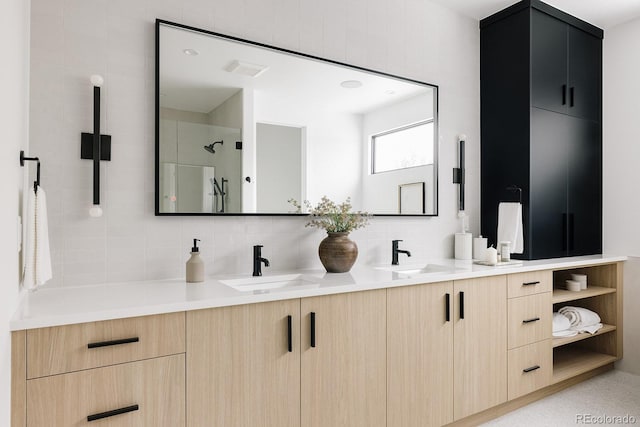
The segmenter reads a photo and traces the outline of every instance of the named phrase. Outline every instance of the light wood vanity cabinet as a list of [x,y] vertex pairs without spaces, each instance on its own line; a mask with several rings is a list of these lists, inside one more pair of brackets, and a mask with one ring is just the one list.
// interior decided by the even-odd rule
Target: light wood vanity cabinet
[[424,427],[439,426],[452,422],[454,402],[453,371],[454,358],[453,345],[454,336],[453,301],[453,282],[438,283],[410,286],[388,289],[387,300],[388,319],[387,330],[388,356],[387,367],[387,427]]
[[189,426],[304,426],[385,427],[386,421],[386,290],[378,290],[194,311],[187,313],[187,385],[188,405],[187,420]]
[[165,427],[183,426],[185,422],[185,354],[170,356],[82,371],[33,379],[27,382],[27,427],[60,427],[96,425],[114,427]]
[[[548,270],[261,303],[13,332],[12,341],[12,427],[87,425],[91,415],[109,416],[89,425],[116,426],[163,426],[404,427],[478,424],[612,366],[622,356],[622,261],[570,269]],[[574,305],[596,310],[605,326],[595,335],[582,334],[567,338],[551,338],[551,313],[564,305]],[[588,274],[589,289],[573,293],[559,288],[571,273]]]
[[543,388],[550,385],[553,371],[551,338],[552,328],[552,300],[553,274],[551,270],[508,275],[508,349],[508,399],[511,400]]
[[387,345],[386,326],[387,322],[386,289],[306,298],[301,301],[302,322],[301,341],[301,425],[305,427],[386,427],[386,359]]
[[413,426],[418,427],[443,425],[507,401],[507,332],[505,326],[507,317],[506,296],[506,275],[485,278],[402,287],[388,290],[388,420],[388,427]]
[[454,282],[454,292],[455,296],[454,315],[454,420],[458,420],[470,415],[500,404],[507,400],[507,332],[505,326],[507,319],[507,303],[506,276],[502,275]]
[[294,427],[300,424],[300,299],[192,311],[187,312],[187,425],[192,426],[271,426]]
[[172,427],[185,425],[185,313],[168,314],[53,327],[14,332],[13,345],[14,371],[12,381],[14,390],[24,391],[24,401],[14,398],[12,422],[15,427],[60,427],[94,425],[118,427]]

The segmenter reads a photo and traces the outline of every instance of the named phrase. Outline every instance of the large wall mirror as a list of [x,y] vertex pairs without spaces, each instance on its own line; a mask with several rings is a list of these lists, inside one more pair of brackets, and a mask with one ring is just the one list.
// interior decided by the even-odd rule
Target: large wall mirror
[[438,145],[437,86],[354,67],[159,20],[156,25],[156,215],[199,215],[294,214],[295,209],[289,200],[308,200],[314,205],[325,195],[338,203],[350,197],[354,209],[378,215],[438,215],[437,150]]

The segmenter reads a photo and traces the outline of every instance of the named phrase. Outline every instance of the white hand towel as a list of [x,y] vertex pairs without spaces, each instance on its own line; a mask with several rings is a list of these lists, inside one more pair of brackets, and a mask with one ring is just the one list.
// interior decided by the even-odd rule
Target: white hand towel
[[553,333],[557,332],[569,330],[571,327],[571,323],[567,317],[560,313],[554,312],[553,315],[552,326],[553,324]]
[[601,319],[598,314],[592,311],[585,308],[579,307],[566,306],[561,308],[558,312],[562,314],[568,318],[571,324],[571,328],[578,328],[588,326],[596,325],[600,323]]
[[509,241],[510,242],[511,253],[515,253],[519,254],[523,253],[523,236],[522,213],[522,204],[515,202],[503,202],[499,204],[498,211],[498,228],[497,233],[498,243],[502,241]]
[[46,194],[42,188],[38,187],[37,192],[29,191],[26,220],[27,221],[25,245],[25,261],[23,281],[24,286],[28,289],[33,289],[45,283],[52,278],[51,258],[49,245],[48,226],[46,203]]

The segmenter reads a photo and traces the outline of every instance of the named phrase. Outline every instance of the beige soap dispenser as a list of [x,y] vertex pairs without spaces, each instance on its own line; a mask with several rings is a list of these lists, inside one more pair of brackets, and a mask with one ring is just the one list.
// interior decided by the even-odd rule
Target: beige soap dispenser
[[194,240],[190,258],[186,264],[186,283],[196,283],[204,281],[204,261],[200,258],[199,249],[197,243],[201,239],[192,239]]

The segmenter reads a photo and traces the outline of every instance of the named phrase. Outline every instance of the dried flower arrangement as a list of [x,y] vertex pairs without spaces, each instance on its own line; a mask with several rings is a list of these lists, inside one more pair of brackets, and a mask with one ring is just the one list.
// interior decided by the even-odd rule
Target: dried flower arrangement
[[318,204],[314,208],[308,200],[304,200],[302,204],[293,199],[287,201],[297,208],[298,213],[302,212],[303,205],[312,217],[305,227],[315,227],[324,229],[329,233],[335,233],[344,232],[349,233],[354,230],[365,227],[369,222],[370,214],[366,212],[351,212],[352,208],[350,197],[340,204],[331,201],[327,196],[323,196]]

